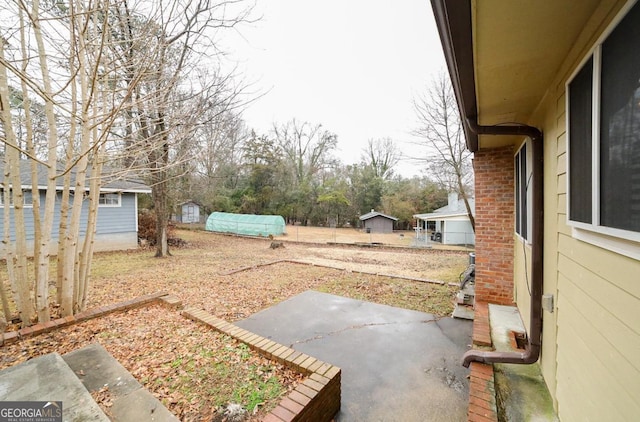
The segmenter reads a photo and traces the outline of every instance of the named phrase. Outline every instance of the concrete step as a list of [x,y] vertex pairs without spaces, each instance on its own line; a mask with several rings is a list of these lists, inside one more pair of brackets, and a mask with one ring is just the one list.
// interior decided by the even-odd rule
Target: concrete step
[[148,391],[114,358],[98,342],[66,354],[62,357],[89,392],[98,391],[106,385],[113,398],[110,410],[110,417],[112,421],[154,421],[169,422],[178,421],[177,417],[170,413],[159,400]]
[[472,305],[467,305],[457,303],[452,314],[453,318],[472,320],[474,319],[474,310]]
[[42,401],[47,402],[62,401],[63,421],[101,421],[108,422],[109,418],[105,415],[87,390],[58,353],[51,353],[30,360],[12,367],[0,371],[0,401]]

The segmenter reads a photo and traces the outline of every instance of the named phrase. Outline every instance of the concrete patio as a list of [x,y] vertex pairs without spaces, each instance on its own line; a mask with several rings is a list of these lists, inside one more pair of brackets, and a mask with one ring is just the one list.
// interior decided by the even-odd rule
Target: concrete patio
[[468,388],[468,370],[461,366],[461,356],[470,346],[472,325],[471,321],[448,318],[437,318],[430,314],[382,305],[311,291],[310,290],[234,324],[240,327],[338,366],[342,367],[342,393],[341,410],[335,419],[339,421],[462,421],[467,419]]

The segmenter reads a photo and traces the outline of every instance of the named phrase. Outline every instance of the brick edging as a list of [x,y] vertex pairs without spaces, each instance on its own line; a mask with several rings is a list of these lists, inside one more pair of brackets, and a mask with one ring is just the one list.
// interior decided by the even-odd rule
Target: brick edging
[[0,342],[0,346],[7,344],[13,343],[21,339],[35,336],[49,332],[53,330],[65,327],[92,319],[104,316],[111,313],[119,312],[144,306],[153,302],[159,301],[163,296],[167,296],[167,292],[157,292],[114,304],[99,307],[86,310],[74,315],[60,318],[37,324],[14,331],[3,332]]
[[473,342],[474,346],[491,347],[492,343],[490,329],[489,310],[487,302],[479,301],[476,300],[474,307],[473,336]]
[[470,379],[468,417],[468,422],[497,422],[497,412],[493,365],[476,362],[472,362],[470,366]]
[[188,308],[181,311],[185,317],[205,324],[220,332],[248,345],[252,349],[266,357],[282,364],[307,376],[307,378],[285,397],[280,402],[263,420],[264,422],[315,421],[331,421],[340,408],[341,388],[341,369],[335,366],[246,330],[212,315],[201,309]]
[[[497,422],[497,412],[493,365],[477,362],[471,362],[470,369],[470,373],[468,419],[469,422]],[[473,340],[473,345],[479,347],[486,348],[492,346],[488,303],[483,301],[476,301],[474,305]]]

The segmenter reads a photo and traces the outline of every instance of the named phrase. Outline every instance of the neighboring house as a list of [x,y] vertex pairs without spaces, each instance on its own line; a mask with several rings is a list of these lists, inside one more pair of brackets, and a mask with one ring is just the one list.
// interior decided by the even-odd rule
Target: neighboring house
[[[530,339],[522,359],[538,363],[560,421],[637,420],[640,409],[640,203],[640,2],[612,0],[488,1],[431,0],[465,128],[468,148],[474,152],[476,215],[476,300],[518,306]],[[480,358],[475,351],[466,357],[494,362],[495,353]]]
[[394,217],[383,214],[372,209],[372,211],[359,217],[360,221],[364,222],[363,223],[363,227],[367,232],[374,233],[392,233],[394,228],[394,224],[398,219]]
[[[114,178],[109,182],[106,175],[100,194],[95,241],[95,251],[131,249],[138,247],[138,221],[137,194],[142,193],[151,193],[151,189],[139,180]],[[22,186],[24,194],[24,212],[28,246],[32,254],[33,246],[33,235],[34,223],[32,209],[31,176],[29,163],[23,162],[21,166],[21,178],[24,182]],[[57,250],[58,230],[60,219],[60,208],[62,189],[62,178],[57,178],[58,192],[55,205],[53,228],[53,237],[52,254]],[[46,169],[40,165],[38,173],[38,181],[41,208],[42,212],[44,206],[46,186]],[[83,204],[80,232],[80,236],[84,237],[86,230],[86,218],[88,210],[88,199]],[[4,207],[2,189],[0,187],[0,209]],[[0,233],[4,233],[4,218],[0,218]],[[14,240],[14,228],[10,227],[11,239]],[[3,161],[0,165],[0,174],[5,170]],[[0,256],[4,256],[4,251],[0,247]]]
[[193,201],[186,201],[186,202],[179,204],[181,214],[178,217],[178,221],[182,223],[200,223],[200,204]]
[[[475,234],[468,215],[464,200],[458,198],[458,193],[450,193],[448,197],[448,205],[435,210],[431,213],[417,214],[412,216],[418,220],[419,226],[426,234],[427,230],[432,232],[431,239],[446,245],[471,245],[475,244]],[[473,215],[474,213],[474,199],[470,198],[469,204]]]

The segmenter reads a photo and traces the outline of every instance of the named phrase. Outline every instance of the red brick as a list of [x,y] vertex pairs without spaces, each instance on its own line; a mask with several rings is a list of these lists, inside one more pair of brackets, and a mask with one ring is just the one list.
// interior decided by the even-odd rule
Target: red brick
[[468,416],[468,422],[496,422],[497,418],[493,415],[495,417],[489,417],[470,412]]
[[311,400],[312,399],[303,394],[298,391],[293,390],[288,396],[288,398],[289,398],[297,403],[302,404],[300,405],[306,406]]
[[17,340],[18,338],[18,332],[16,331],[12,331],[8,332],[5,332],[3,336],[3,339],[4,343],[11,343]]
[[279,405],[274,409],[273,409],[271,413],[286,422],[292,421],[292,420],[298,415],[294,413],[283,407]]
[[287,409],[296,414],[300,413],[304,408],[304,406],[298,403],[287,397],[286,397],[278,404],[281,406]]
[[493,377],[494,372],[492,364],[485,364],[478,362],[472,362],[471,365],[471,371],[472,375],[480,374],[489,375]]
[[312,379],[309,378],[303,381],[303,385],[305,385],[311,388],[316,391],[321,391],[324,386],[324,385]]
[[303,384],[299,384],[296,388],[295,391],[297,391],[306,396],[312,399],[317,395],[317,391],[314,390],[310,388]]
[[488,401],[482,400],[474,396],[470,396],[469,402],[471,406],[472,405],[478,406],[488,411],[493,412],[493,403]]
[[471,388],[469,394],[470,398],[475,397],[486,402],[493,403],[495,399],[494,395],[485,391],[481,391],[476,389]]
[[271,413],[268,413],[262,420],[262,422],[282,422],[282,419],[279,418]]

